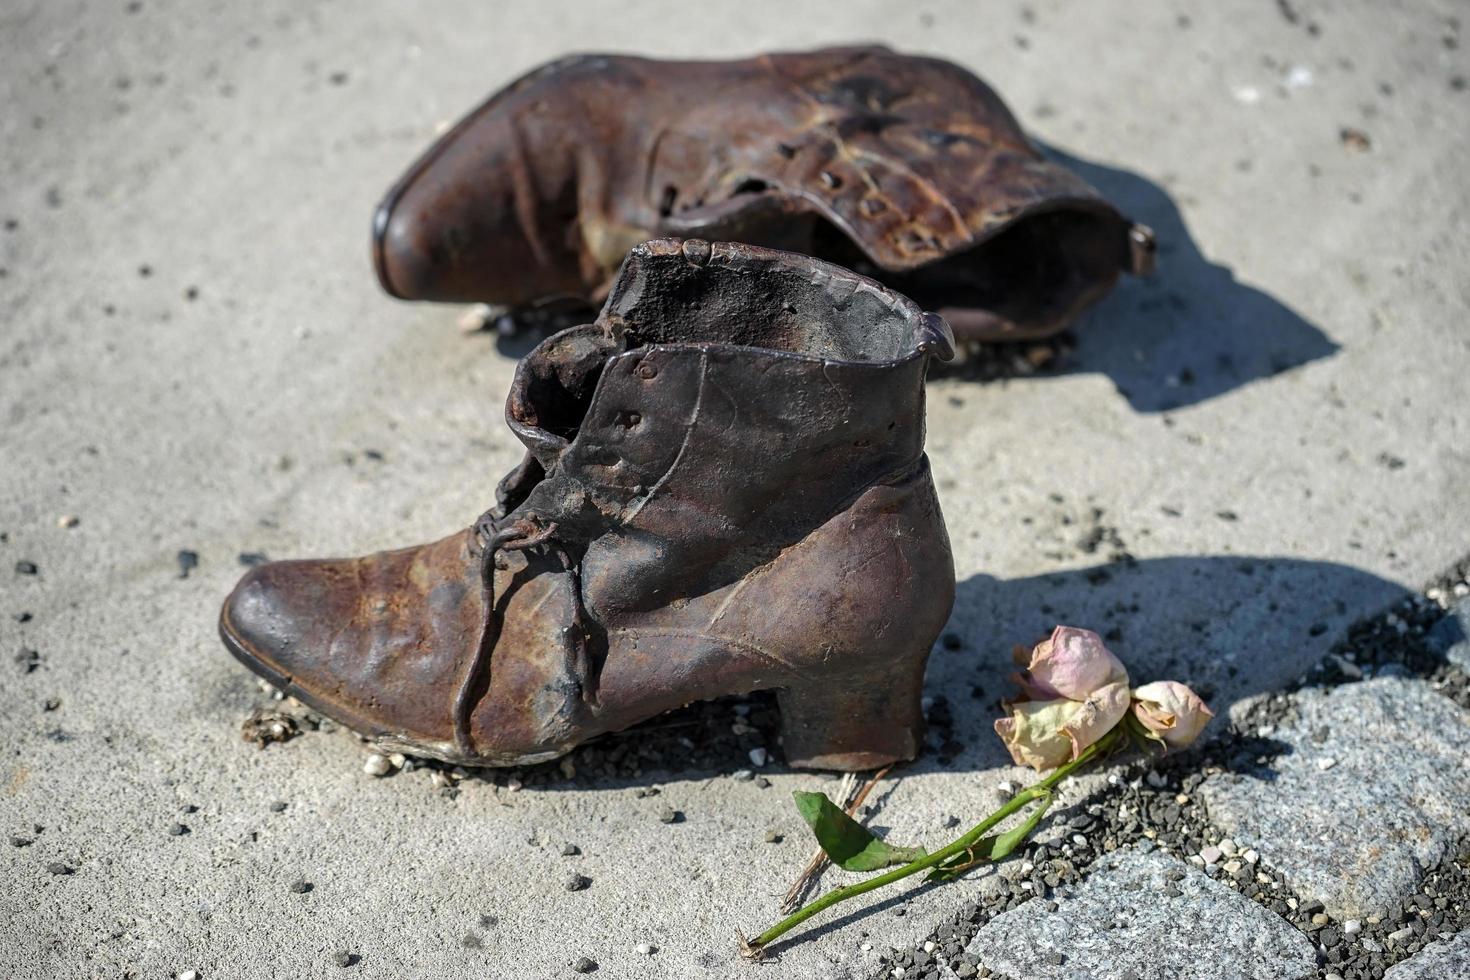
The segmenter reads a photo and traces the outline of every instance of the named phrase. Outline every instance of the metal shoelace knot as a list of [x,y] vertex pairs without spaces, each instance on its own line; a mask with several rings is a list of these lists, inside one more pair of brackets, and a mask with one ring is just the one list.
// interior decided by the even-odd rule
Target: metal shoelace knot
[[462,751],[474,752],[474,745],[470,727],[474,707],[489,689],[492,654],[499,637],[502,618],[498,605],[501,598],[497,593],[495,575],[503,552],[528,550],[545,546],[560,559],[571,579],[574,603],[571,627],[567,630],[569,670],[580,686],[582,701],[594,705],[596,698],[596,678],[587,650],[587,635],[577,566],[557,540],[558,523],[544,522],[536,514],[527,514],[503,524],[507,516],[494,507],[476,520],[472,530],[474,547],[478,549],[481,565],[482,620],[479,645],[454,699],[453,712],[455,741]]

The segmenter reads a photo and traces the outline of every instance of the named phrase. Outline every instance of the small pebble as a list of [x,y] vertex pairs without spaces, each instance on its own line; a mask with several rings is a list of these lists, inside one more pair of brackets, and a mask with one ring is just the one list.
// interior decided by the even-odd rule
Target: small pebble
[[657,951],[657,947],[651,944],[645,942],[637,945],[634,949],[640,954],[646,956],[652,956]]
[[564,888],[570,892],[575,892],[587,889],[591,883],[591,879],[586,876],[579,873],[572,873],[565,881]]
[[358,957],[354,954],[348,951],[339,951],[334,957],[334,961],[338,967],[347,968],[355,965],[358,961]]
[[179,570],[179,579],[187,579],[191,572],[199,566],[199,556],[197,552],[185,549],[178,551],[176,558]]
[[53,862],[47,862],[46,868],[49,873],[53,875],[62,876],[72,875],[75,871],[73,867],[62,862]]
[[373,753],[367,757],[363,765],[363,771],[368,775],[381,778],[389,774],[392,770],[392,765],[387,757],[377,753]]
[[680,822],[682,818],[682,813],[670,807],[664,807],[659,814],[660,823],[669,824]]
[[1405,942],[1414,936],[1414,930],[1410,927],[1406,926],[1391,933],[1387,937],[1389,941],[1397,944]]
[[310,883],[304,880],[298,880],[289,886],[289,891],[296,894],[304,894],[310,892],[314,886]]
[[754,778],[754,774],[751,770],[745,769],[741,769],[731,773],[731,778],[740,781],[749,781]]
[[30,845],[34,842],[34,838],[27,838],[19,835],[10,837],[10,844],[15,847],[25,847]]
[[270,810],[277,813],[285,811],[289,805],[283,801],[277,801],[270,804]]
[[1350,919],[1343,922],[1342,932],[1346,935],[1355,935],[1361,931],[1361,922],[1357,919]]
[[493,317],[492,308],[485,304],[477,304],[465,310],[456,321],[460,330],[467,333],[478,332],[485,329]]
[[198,980],[200,974],[195,970],[191,969],[180,972],[177,976],[177,980]]
[[1214,845],[1203,848],[1199,853],[1200,858],[1208,865],[1218,863],[1223,855],[1220,848]]
[[783,839],[783,836],[775,830],[768,830],[764,836],[764,841],[767,843],[781,843]]
[[769,779],[763,776],[756,778],[755,783],[758,787],[763,789],[768,788],[772,785]]
[[575,856],[581,853],[580,849],[575,843],[567,842],[562,847],[560,852],[562,856]]
[[750,750],[748,754],[753,765],[759,768],[764,766],[768,762],[769,755],[766,749],[762,747],[757,747]]
[[1223,838],[1217,845],[1223,855],[1227,857],[1233,857],[1239,852],[1236,844],[1231,838]]
[[596,962],[585,956],[581,956],[571,963],[572,970],[580,974],[587,974],[592,972],[598,968]]
[[1331,769],[1337,764],[1337,759],[1330,757],[1324,757],[1317,760],[1316,764],[1319,771],[1325,771]]
[[80,518],[75,515],[68,514],[57,517],[57,527],[64,529],[69,529],[77,527],[80,522]]
[[34,562],[26,560],[16,561],[15,566],[15,574],[34,576],[38,574],[39,568]]
[[943,825],[945,829],[951,829],[958,826],[961,823],[960,818],[954,815],[948,815],[945,819]]
[[190,828],[181,823],[175,822],[168,829],[169,836],[182,836],[190,833]]

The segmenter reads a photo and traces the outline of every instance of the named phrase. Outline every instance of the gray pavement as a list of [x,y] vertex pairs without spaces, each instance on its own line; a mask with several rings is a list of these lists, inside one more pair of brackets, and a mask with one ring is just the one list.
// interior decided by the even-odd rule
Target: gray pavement
[[[821,781],[772,766],[770,789],[714,771],[649,773],[663,794],[639,799],[628,781],[520,792],[477,781],[445,800],[422,771],[374,781],[361,772],[364,751],[346,732],[311,734],[261,752],[240,739],[240,720],[265,697],[215,640],[214,617],[246,551],[286,557],[357,553],[430,539],[469,523],[520,451],[500,417],[513,362],[488,334],[461,335],[454,307],[400,305],[379,293],[366,258],[368,217],[379,194],[431,137],[489,91],[543,60],[578,49],[712,57],[866,39],[956,59],[995,83],[1032,133],[1161,235],[1159,277],[1123,285],[1085,320],[1059,371],[987,384],[947,376],[930,384],[930,446],[961,581],[952,627],[961,649],[936,652],[929,693],[950,695],[960,751],[944,766],[932,751],[889,789],[876,822],[904,842],[935,842],[944,816],[987,813],[1001,780],[1018,778],[988,730],[1010,650],[1060,621],[1119,631],[1112,645],[1139,678],[1172,675],[1210,689],[1217,708],[1292,680],[1361,617],[1417,588],[1470,549],[1470,335],[1467,331],[1470,74],[1453,3],[977,4],[594,4],[77,2],[7,0],[0,17],[0,651],[36,650],[38,664],[0,664],[0,830],[34,842],[0,848],[0,973],[8,977],[563,976],[578,955],[596,960],[600,976],[685,977],[753,974],[734,959],[734,929],[762,929],[808,853],[788,793]],[[864,976],[888,945],[911,944],[985,882],[928,890],[784,948],[760,976]],[[563,890],[572,869],[592,877],[587,891]],[[199,568],[180,578],[179,551],[197,551]],[[656,820],[665,804],[687,814],[679,825]],[[1086,549],[1095,526],[1111,544]]]

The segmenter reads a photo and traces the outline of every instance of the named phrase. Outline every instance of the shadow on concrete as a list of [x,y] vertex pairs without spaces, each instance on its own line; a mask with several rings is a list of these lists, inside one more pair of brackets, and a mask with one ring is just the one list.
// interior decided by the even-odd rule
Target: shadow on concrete
[[911,766],[910,772],[995,768],[1010,762],[992,728],[1000,699],[1011,695],[1010,647],[1039,640],[1058,623],[1096,629],[1126,665],[1135,684],[1157,679],[1179,679],[1202,693],[1220,716],[1237,700],[1277,690],[1305,675],[1356,622],[1405,597],[1406,588],[1348,565],[1287,558],[1224,555],[1119,561],[1009,581],[979,574],[959,583],[955,608],[943,639],[931,657],[926,682],[928,696],[946,698],[950,718],[948,746],[931,741],[931,751]]
[[[1128,667],[1133,684],[1159,679],[1183,680],[1206,697],[1220,718],[1239,699],[1278,690],[1303,676],[1358,621],[1402,599],[1407,589],[1347,565],[1285,558],[1222,555],[1121,561],[1009,580],[978,574],[959,583],[953,614],[930,659],[925,690],[932,703],[925,753],[901,770],[904,775],[1001,769],[1012,763],[993,730],[1001,699],[1012,695],[1010,648],[1040,640],[1058,623],[1096,629]],[[749,697],[699,703],[578,747],[567,759],[510,772],[487,770],[472,774],[471,780],[521,780],[526,790],[577,788],[626,789],[736,775],[759,782],[763,773],[785,771],[777,744],[780,722],[773,695],[763,691]],[[766,766],[753,765],[749,752],[764,747],[770,750]]]
[[1158,240],[1158,270],[1153,277],[1124,283],[1075,326],[1076,349],[1061,359],[1060,372],[1099,372],[1107,375],[1138,412],[1156,412],[1202,402],[1258,379],[1269,377],[1336,353],[1338,345],[1285,304],[1265,292],[1238,281],[1229,267],[1210,262],[1193,238],[1175,201],[1162,187],[1132,172],[1089,162],[1050,147],[1042,147],[1050,157],[1080,175],[1133,220],[1151,226]]

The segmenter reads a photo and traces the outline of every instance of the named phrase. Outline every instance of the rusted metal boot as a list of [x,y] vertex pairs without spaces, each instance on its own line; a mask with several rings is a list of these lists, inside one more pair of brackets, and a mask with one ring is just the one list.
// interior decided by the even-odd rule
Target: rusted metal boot
[[508,424],[530,451],[498,488],[499,505],[466,529],[434,543],[358,559],[270,563],[249,572],[223,606],[220,633],[235,656],[278,687],[389,748],[468,765],[511,765],[553,758],[584,741],[700,699],[767,689],[777,690],[788,763],[805,767],[863,769],[915,756],[920,744],[920,692],[928,651],[951,611],[955,573],[924,450],[924,376],[930,359],[953,353],[945,321],[864,277],[807,257],[733,244],[669,240],[633,249],[597,321],[548,337],[518,365],[506,411]]
[[1143,273],[1153,266],[1153,233],[1130,222],[1079,177],[1042,157],[997,95],[977,77],[952,63],[865,47],[771,54],[736,62],[668,62],[621,56],[575,56],[543,66],[493,95],[435,143],[387,194],[374,217],[374,262],[384,290],[403,299],[484,302],[522,309],[565,300],[601,302],[628,248],[651,237],[674,235],[737,241],[804,252],[864,272],[945,316],[961,339],[994,340],[1035,338],[1056,332],[1111,289],[1121,270]]

